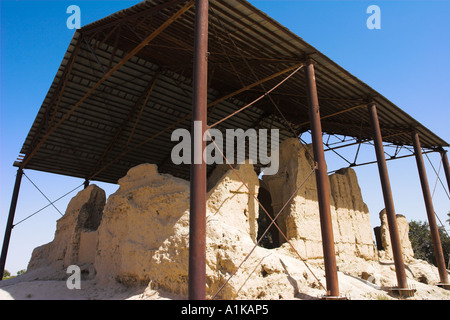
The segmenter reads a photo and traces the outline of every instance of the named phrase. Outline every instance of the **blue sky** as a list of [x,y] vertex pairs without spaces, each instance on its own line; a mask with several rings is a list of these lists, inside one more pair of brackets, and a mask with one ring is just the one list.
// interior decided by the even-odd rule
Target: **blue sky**
[[[446,141],[450,141],[449,119],[450,83],[450,1],[285,1],[264,0],[250,2],[298,35],[360,79],[375,89]],[[1,5],[0,140],[0,238],[2,242],[16,170],[12,165],[17,156],[54,77],[73,34],[66,26],[67,6],[75,4],[81,8],[81,26],[133,5],[139,1],[2,1]],[[52,241],[59,213],[51,206],[13,229],[6,269],[14,273],[26,267],[33,248]],[[387,162],[397,213],[405,215],[408,220],[427,220],[414,157]],[[375,165],[356,168],[364,199],[369,208],[373,227],[379,224],[378,213],[384,207],[377,169]],[[27,174],[52,200],[81,184],[83,180],[36,172],[29,170]],[[25,177],[22,183],[16,215],[16,223],[48,203]],[[450,202],[439,183],[433,197],[436,212],[443,222],[447,218],[446,214],[450,209]],[[374,4],[381,8],[381,30],[370,30],[366,27],[367,7]],[[328,168],[332,170],[347,165],[341,159],[327,153]],[[361,159],[374,160],[374,153],[372,147],[363,147]],[[433,192],[436,176],[425,158],[430,186]],[[57,202],[56,206],[64,213],[70,197]],[[99,184],[109,194],[117,189],[116,185]],[[430,158],[437,170],[439,166],[439,155],[431,153]],[[351,155],[356,151],[350,148],[345,152]],[[446,185],[442,169],[441,177]]]

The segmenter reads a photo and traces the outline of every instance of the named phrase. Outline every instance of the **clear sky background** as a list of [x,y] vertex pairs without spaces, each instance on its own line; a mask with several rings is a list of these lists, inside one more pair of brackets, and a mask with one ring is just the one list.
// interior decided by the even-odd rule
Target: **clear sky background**
[[[379,92],[446,141],[450,142],[450,1],[299,1],[262,0],[249,2],[285,26],[364,82]],[[16,158],[52,82],[74,32],[66,27],[67,7],[73,4],[81,8],[81,26],[138,3],[138,1],[25,1],[1,0],[0,95],[0,239],[2,244],[16,171],[12,164]],[[57,219],[62,217],[52,206],[13,228],[6,268],[13,274],[27,267],[33,248],[53,240]],[[397,214],[404,214],[408,220],[427,220],[415,161],[412,157],[388,162],[388,166]],[[384,207],[376,164],[356,168],[364,199],[370,210],[372,227],[379,225],[378,214]],[[55,200],[68,191],[82,184],[83,180],[26,170],[26,173],[51,200]],[[16,214],[15,223],[49,203],[24,176],[22,182]],[[444,223],[450,210],[450,201],[439,182],[433,196],[435,211]],[[381,8],[381,30],[370,30],[366,27],[367,7],[374,4]],[[329,171],[348,165],[331,153],[326,153]],[[375,160],[373,147],[363,147],[360,160]],[[425,157],[430,186],[432,193],[436,182],[436,176]],[[55,205],[64,213],[71,196],[58,201]],[[117,189],[116,185],[98,183],[109,195]],[[440,159],[437,153],[428,155],[437,171]],[[344,152],[350,156],[356,151],[350,148]],[[440,175],[446,187],[445,177],[441,168]]]

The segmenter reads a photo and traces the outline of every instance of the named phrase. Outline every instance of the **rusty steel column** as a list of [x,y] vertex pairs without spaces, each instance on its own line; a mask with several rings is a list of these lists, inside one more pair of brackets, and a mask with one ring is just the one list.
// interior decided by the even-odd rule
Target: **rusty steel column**
[[9,214],[6,227],[2,249],[0,260],[0,282],[2,278],[5,268],[6,260],[10,239],[11,233],[13,226],[14,219],[16,208],[20,187],[21,181],[23,174],[23,169],[19,168],[16,176],[10,208]]
[[448,191],[450,194],[450,169],[449,162],[447,154],[447,151],[443,149],[441,149],[440,152],[444,169],[445,174],[448,186]]
[[208,0],[195,0],[195,6],[196,10],[194,54],[193,85],[193,108],[191,138],[191,161],[190,184],[190,212],[189,245],[189,268],[188,291],[189,299],[194,300],[206,300],[206,295],[206,188],[207,166],[203,158],[203,151],[207,143],[203,139],[203,133],[205,132],[207,117],[207,77],[208,33],[208,9],[209,5]]
[[418,169],[425,205],[430,229],[434,251],[435,256],[440,278],[441,284],[449,284],[441,242],[437,225],[430,191],[425,167],[424,164],[420,142],[419,136],[417,132],[413,131],[411,134],[413,141],[414,151]]
[[386,212],[391,243],[392,245],[393,254],[395,269],[397,278],[398,288],[404,289],[408,289],[404,262],[401,247],[397,224],[395,210],[392,195],[390,183],[384,152],[382,137],[378,119],[376,106],[373,102],[368,105],[370,120],[374,135],[374,143],[377,161],[381,183]]
[[312,139],[314,158],[317,165],[316,172],[316,178],[321,230],[323,251],[324,255],[325,271],[327,290],[327,295],[333,297],[339,297],[339,291],[335,251],[334,240],[331,217],[329,193],[329,183],[324,153],[321,122],[320,118],[318,97],[317,93],[313,61],[309,60],[304,64],[307,92]]

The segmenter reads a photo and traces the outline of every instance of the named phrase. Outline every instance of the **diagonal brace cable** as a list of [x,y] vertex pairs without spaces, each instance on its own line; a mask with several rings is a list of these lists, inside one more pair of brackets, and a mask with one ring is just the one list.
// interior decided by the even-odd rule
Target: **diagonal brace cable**
[[44,197],[58,212],[62,217],[64,215],[61,212],[53,203],[39,188],[24,172],[23,174],[31,183]]
[[209,128],[211,128],[215,126],[242,111],[246,109],[254,104],[266,96],[267,96],[273,91],[286,81],[291,77],[303,67],[303,65],[301,65],[297,68],[290,74],[280,82],[271,89],[259,97],[243,107],[229,115],[209,126]]
[[310,268],[292,244],[287,238],[275,221],[281,213],[290,202],[307,180],[317,168],[317,164],[311,171],[305,179],[291,196],[274,218],[272,218],[265,208],[259,201],[255,195],[250,189],[230,163],[208,131],[206,131],[209,136],[211,140],[215,145],[217,149],[221,154],[224,159],[231,169],[236,175],[241,182],[245,185],[249,192],[266,214],[270,218],[271,222],[263,234],[258,241],[240,264],[233,273],[227,280],[212,297],[213,301],[220,292],[237,272],[243,264],[249,257],[253,252],[261,241],[272,225],[275,225],[277,229],[293,250],[302,261],[324,290],[327,290]]
[[16,223],[13,227],[14,227],[25,221],[38,213],[42,211],[48,207],[52,205],[58,201],[65,197],[79,188],[84,185],[84,181],[82,184],[69,191],[52,202],[38,210]]

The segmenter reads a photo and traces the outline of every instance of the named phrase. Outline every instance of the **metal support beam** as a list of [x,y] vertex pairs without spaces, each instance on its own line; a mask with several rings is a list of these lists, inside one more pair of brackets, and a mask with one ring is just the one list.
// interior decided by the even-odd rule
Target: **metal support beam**
[[228,99],[241,93],[249,90],[254,87],[262,84],[283,74],[287,72],[292,71],[302,66],[304,64],[302,63],[298,63],[296,64],[276,73],[269,76],[263,79],[259,80],[254,83],[253,83],[226,95],[208,104],[208,108],[209,108],[218,104]]
[[[365,107],[368,105],[365,103],[363,104],[362,104],[345,109],[328,115],[324,116],[321,117],[321,120],[336,116],[337,115],[338,115],[361,108],[361,107]],[[306,125],[310,124],[310,121],[307,121],[300,124],[300,127],[302,127]]]
[[163,10],[168,8],[172,8],[186,0],[171,0],[173,1],[168,1],[161,4],[138,12],[132,15],[128,15],[122,18],[115,19],[111,22],[102,24],[98,26],[94,25],[87,26],[82,28],[83,33],[89,35],[111,27],[114,27],[129,21],[136,20],[140,18],[150,17],[159,13]]
[[397,224],[395,211],[390,184],[384,152],[383,143],[378,118],[376,106],[374,103],[368,104],[369,115],[373,130],[374,136],[374,143],[380,178],[383,194],[388,222],[389,230],[393,253],[396,275],[397,276],[398,288],[403,289],[408,289],[404,262],[401,247]]
[[323,146],[321,122],[320,120],[319,105],[314,70],[314,66],[312,61],[307,61],[304,67],[307,87],[307,91],[309,111],[314,158],[317,164],[316,173],[316,178],[320,218],[322,241],[324,257],[326,282],[327,288],[327,296],[334,297],[339,297],[339,291],[335,251],[331,215],[329,193],[329,184]]
[[49,129],[32,151],[27,154],[21,164],[21,168],[24,168],[31,159],[42,146],[48,138],[64,121],[68,119],[83,102],[104,82],[116,71],[138,53],[166,29],[175,21],[192,7],[194,3],[194,0],[192,0],[187,3],[160,26],[156,29],[143,41],[130,52],[119,62],[112,68],[95,84],[88,91],[70,110],[63,115],[59,122]]
[[134,133],[135,127],[140,117],[143,110],[146,106],[155,86],[160,74],[158,71],[149,82],[144,90],[128,113],[126,118],[122,122],[120,126],[116,131],[114,136],[111,139],[94,166],[91,170],[87,179],[90,180],[95,177],[94,173],[98,170],[103,161],[110,153],[113,148],[117,143],[122,133],[135,115],[137,111],[139,106],[141,106],[140,112],[135,124],[131,132],[126,145],[127,147]]
[[414,150],[421,184],[429,224],[434,251],[435,256],[440,278],[441,284],[449,284],[441,242],[437,225],[430,191],[425,167],[424,164],[421,147],[419,136],[417,132],[413,131],[411,134],[413,141]]
[[444,169],[445,174],[448,186],[448,190],[450,194],[450,169],[449,162],[446,149],[445,151],[443,148],[440,152]]
[[193,101],[191,155],[190,190],[190,219],[189,242],[189,270],[188,289],[189,299],[194,300],[206,300],[206,192],[207,166],[203,158],[203,151],[206,147],[206,143],[203,138],[207,123],[207,108],[208,34],[208,9],[209,5],[208,0],[195,0],[196,13],[195,22],[193,96]]
[[[412,154],[406,154],[408,155],[404,155],[386,159],[386,162],[390,161],[395,160],[412,157],[416,155]],[[375,161],[363,162],[365,163],[352,164],[350,167],[352,168],[361,166],[373,164],[377,163],[376,159]],[[338,170],[335,170],[328,172],[329,175],[334,173],[340,170],[341,169],[336,169]],[[436,152],[434,151],[427,151],[422,153],[425,154]],[[327,151],[326,149],[325,151]]]
[[4,274],[6,260],[10,239],[11,233],[13,226],[14,219],[16,208],[20,187],[21,182],[23,174],[23,169],[19,168],[16,176],[10,208],[8,219],[5,232],[0,261],[0,282],[3,277],[3,272]]

